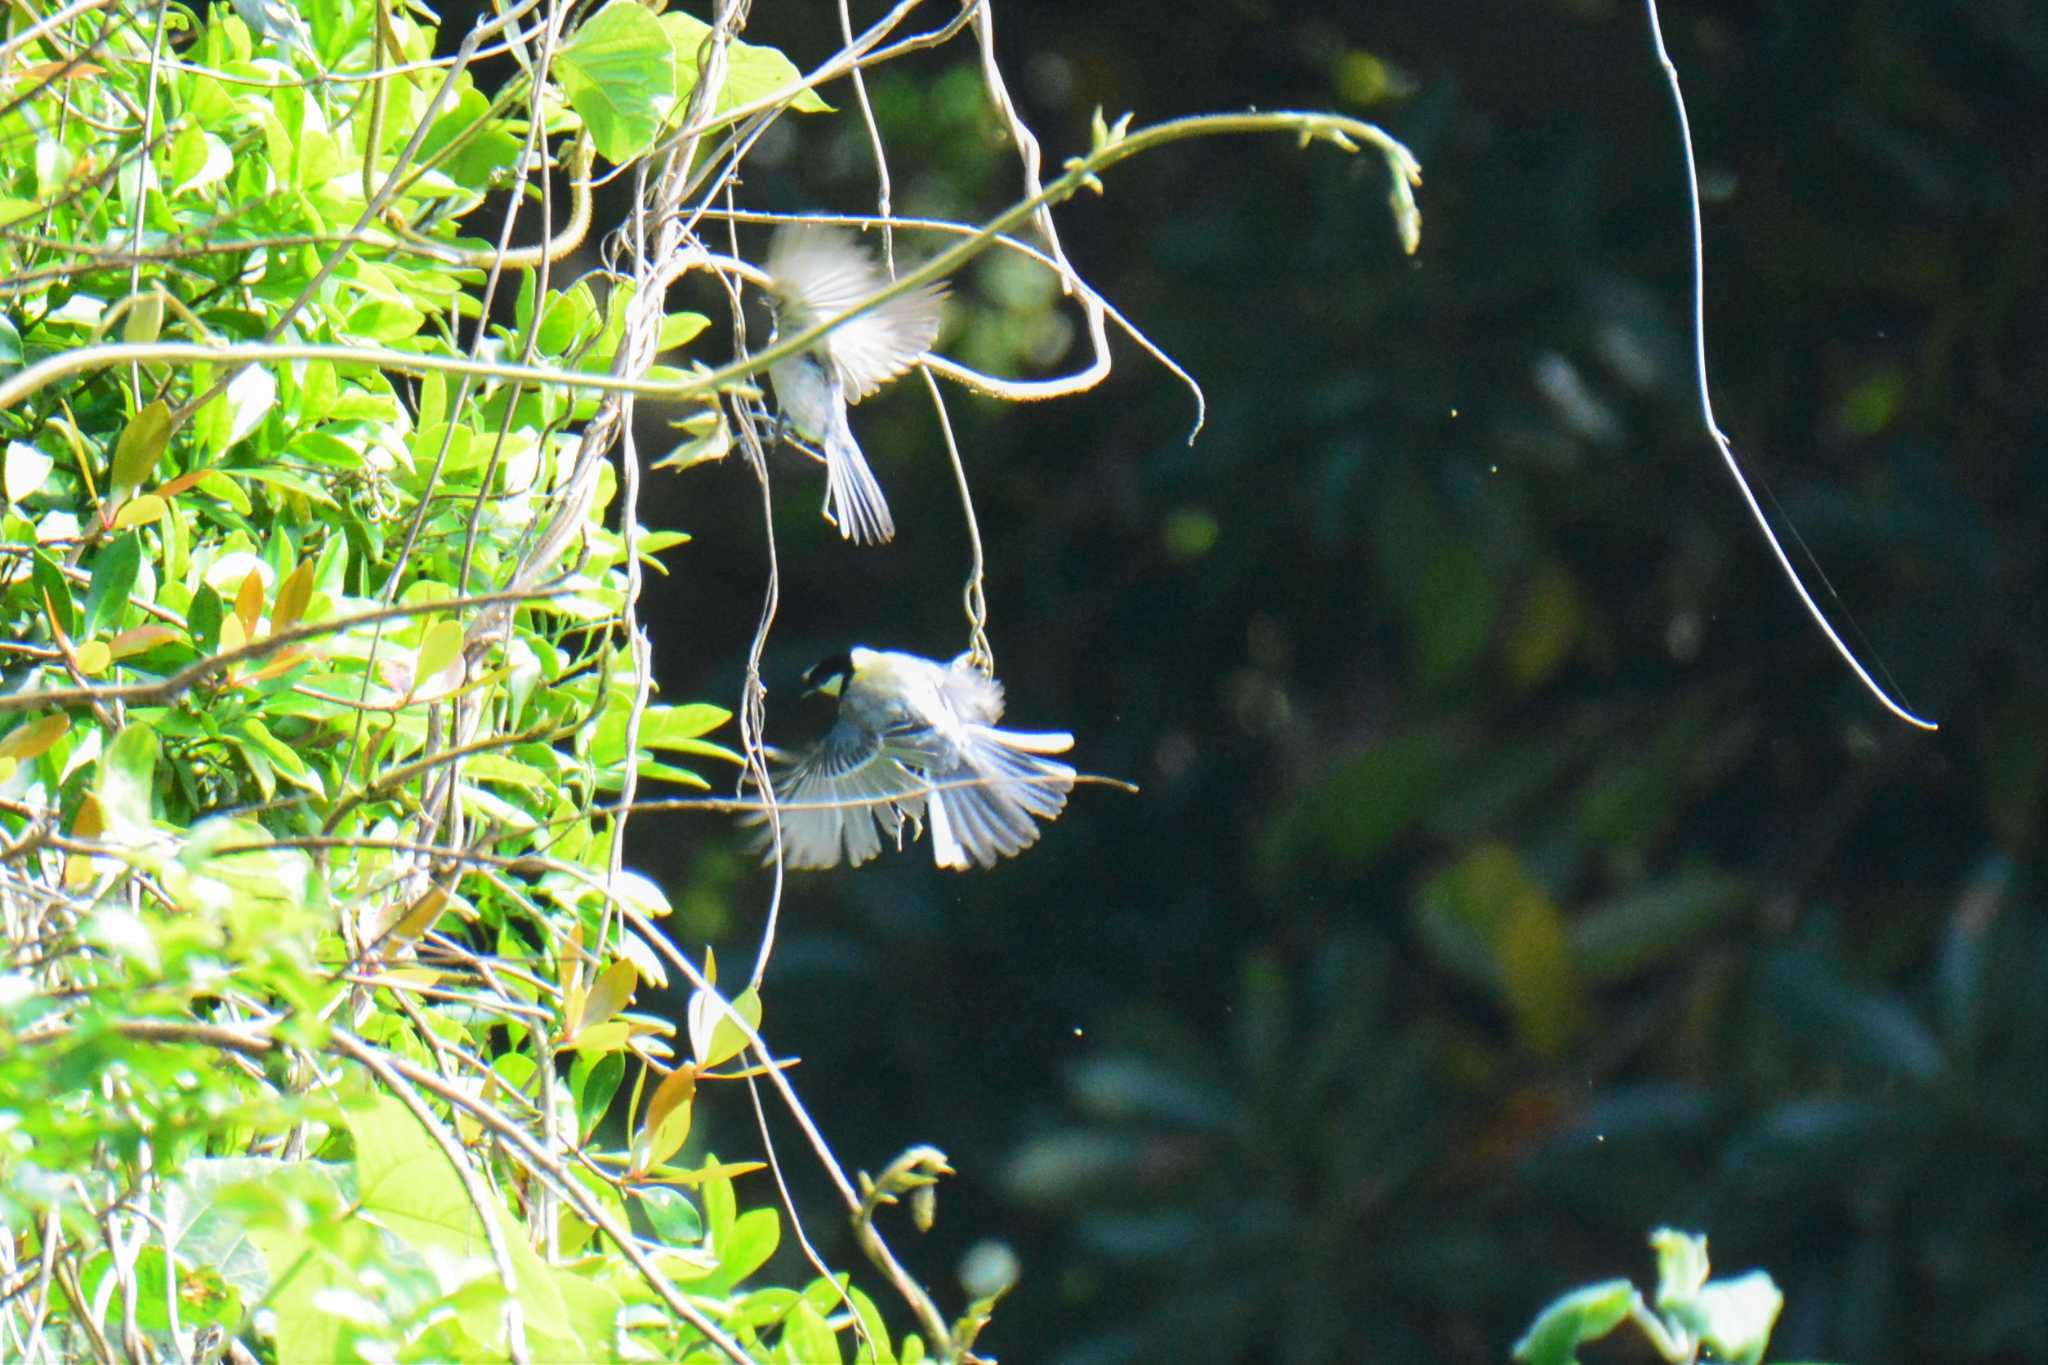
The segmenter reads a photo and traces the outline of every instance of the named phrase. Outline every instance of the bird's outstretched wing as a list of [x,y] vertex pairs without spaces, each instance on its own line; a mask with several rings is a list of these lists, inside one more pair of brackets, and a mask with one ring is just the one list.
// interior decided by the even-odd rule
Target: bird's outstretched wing
[[[799,223],[779,227],[772,241],[765,267],[773,280],[782,325],[798,331],[837,317],[874,295],[889,284],[864,247],[847,231],[826,225]],[[857,403],[912,366],[936,341],[946,289],[943,285],[926,285],[897,297],[831,331],[824,344],[848,403]]]
[[[821,869],[837,865],[843,858],[854,867],[879,855],[885,834],[892,843],[900,838],[904,822],[922,819],[926,779],[883,752],[880,739],[844,722],[835,723],[820,744],[774,774],[786,865],[798,869]],[[764,830],[762,845],[765,856],[772,859],[773,837]],[[752,818],[765,823],[766,811]]]

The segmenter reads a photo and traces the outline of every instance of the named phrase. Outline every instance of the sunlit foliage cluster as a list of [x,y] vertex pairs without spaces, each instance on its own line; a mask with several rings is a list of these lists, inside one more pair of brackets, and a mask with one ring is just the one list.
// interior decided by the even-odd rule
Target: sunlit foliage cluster
[[[635,4],[508,6],[458,35],[399,0],[233,5],[16,4],[0,47],[0,440],[5,442],[0,563],[0,1356],[34,1359],[770,1359],[793,1362],[965,1359],[1008,1278],[993,1276],[948,1320],[881,1241],[873,1215],[902,1201],[922,1227],[945,1156],[914,1146],[871,1178],[844,1174],[761,1035],[764,941],[751,978],[720,987],[715,960],[671,942],[662,887],[627,865],[627,826],[656,785],[703,793],[763,764],[755,676],[732,743],[723,707],[660,699],[641,613],[643,584],[685,535],[640,524],[633,401],[658,396],[681,433],[650,467],[737,461],[766,476],[754,353],[714,362],[708,316],[666,309],[668,286],[699,269],[737,296],[761,274],[697,234],[761,131],[784,114],[829,112],[812,86],[990,23],[983,6],[904,38],[905,6],[806,78],[778,51],[739,40],[744,5],[701,18]],[[1043,212],[1136,151],[1209,132],[1281,131],[1383,158],[1398,228],[1414,247],[1413,158],[1377,128],[1333,116],[1259,114],[1139,129],[1097,117],[1088,149],[1045,186],[1027,132],[1023,198],[980,226],[954,225],[951,266],[1034,221],[1102,356],[1105,306],[1064,264]],[[916,1330],[906,1334],[806,1243],[792,1284],[758,1283],[796,1213],[757,1160],[725,1163],[688,1142],[699,1100],[747,1091],[785,1105],[843,1198],[854,1244]],[[626,180],[642,196],[623,226],[593,225],[593,176]],[[933,369],[998,396],[1025,396],[934,357]],[[633,1005],[671,987],[675,1019]],[[988,43],[979,80],[1006,107]]]

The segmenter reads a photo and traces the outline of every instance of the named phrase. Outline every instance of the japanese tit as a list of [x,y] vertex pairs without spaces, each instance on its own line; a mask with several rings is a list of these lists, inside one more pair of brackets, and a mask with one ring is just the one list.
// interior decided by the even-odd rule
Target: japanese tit
[[[891,540],[895,528],[882,492],[849,426],[847,409],[911,367],[937,339],[945,286],[931,285],[901,295],[827,333],[813,347],[770,366],[769,379],[779,408],[795,434],[822,446],[827,469],[826,515],[846,538],[862,544]],[[765,266],[773,281],[772,302],[777,334],[803,330],[847,312],[886,286],[888,282],[865,249],[849,232],[822,225],[797,223],[776,230]]]
[[884,832],[900,846],[906,825],[928,824],[936,864],[947,868],[990,867],[1036,842],[1039,820],[1051,821],[1063,811],[1077,772],[1051,756],[1069,751],[1074,737],[1064,732],[1028,733],[995,728],[1004,706],[1003,687],[962,655],[946,665],[908,653],[854,648],[807,671],[807,688],[839,698],[836,719],[819,744],[774,775],[785,857],[791,868],[827,868],[842,860],[855,867],[879,854]]

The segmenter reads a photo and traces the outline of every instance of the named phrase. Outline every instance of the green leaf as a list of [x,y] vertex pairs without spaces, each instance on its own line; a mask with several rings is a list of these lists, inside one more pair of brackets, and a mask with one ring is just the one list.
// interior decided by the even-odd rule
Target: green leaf
[[621,958],[597,977],[584,1000],[581,1020],[574,1021],[577,1031],[607,1022],[630,1004],[639,984],[638,972],[631,961]]
[[[657,779],[695,790],[709,791],[712,785],[697,773],[669,764],[644,759],[636,765],[636,772],[643,778]],[[608,783],[603,785],[605,790],[618,790],[618,783]]]
[[892,1347],[888,1328],[874,1302],[857,1287],[847,1286],[846,1293],[853,1303],[855,1316],[858,1320],[856,1365],[897,1365],[897,1357]]
[[794,1304],[783,1325],[775,1359],[794,1365],[841,1365],[843,1355],[836,1335],[823,1317],[808,1303],[800,1300]]
[[1909,1003],[1895,993],[1846,977],[1833,956],[1797,946],[1775,949],[1766,956],[1758,981],[1757,1000],[1797,1049],[1832,1066],[1848,1068],[1884,1085],[1903,1081],[1925,1086],[1942,1079],[1950,1065],[1938,1038]]
[[578,1117],[579,1133],[592,1134],[604,1118],[623,1078],[625,1066],[623,1054],[615,1051],[597,1055],[578,1053],[571,1066],[571,1088]]
[[261,747],[242,739],[230,738],[229,743],[240,756],[250,775],[255,781],[265,803],[276,799],[277,787],[275,770],[268,757]]
[[1584,631],[1588,613],[1577,580],[1559,564],[1549,561],[1538,567],[1507,630],[1506,661],[1510,680],[1517,689],[1527,691],[1549,682],[1568,659]]
[[676,105],[676,58],[660,19],[635,0],[612,0],[583,23],[557,55],[555,70],[576,112],[589,131],[598,151],[615,165],[629,162],[647,150]]
[[221,623],[225,609],[219,594],[209,585],[201,583],[187,612],[187,626],[195,648],[206,654],[217,653]]
[[623,1303],[614,1292],[577,1267],[550,1265],[540,1259],[523,1239],[515,1244],[514,1253],[524,1302],[537,1297],[534,1287],[543,1277],[562,1306],[559,1331],[554,1329],[552,1317],[536,1317],[532,1327],[541,1347],[560,1342],[552,1351],[562,1359],[598,1360],[615,1358],[614,1335]]
[[225,179],[233,169],[233,157],[226,143],[212,133],[202,132],[197,125],[188,124],[174,142],[171,175],[174,195],[193,194],[211,188]]
[[1376,858],[1431,809],[1468,761],[1474,739],[1462,730],[1441,726],[1421,726],[1391,734],[1339,766],[1330,778],[1305,790],[1281,815],[1264,837],[1260,858],[1269,872],[1292,865],[1314,853],[1346,869],[1358,869]]
[[169,407],[159,398],[147,405],[128,423],[117,442],[112,464],[111,483],[113,489],[124,494],[141,486],[151,473],[168,444],[171,432]]
[[715,1067],[743,1052],[750,1045],[747,1035],[730,1016],[735,1013],[758,1033],[762,1012],[762,1003],[756,989],[749,987],[730,1001],[730,1010],[714,995],[701,990],[693,992],[688,1007],[688,1026],[693,1052],[701,1070]]
[[794,1290],[780,1286],[765,1286],[748,1291],[732,1308],[730,1320],[734,1328],[759,1333],[782,1322],[800,1299]]
[[1448,520],[1440,497],[1416,476],[1397,480],[1383,500],[1377,546],[1382,577],[1403,610],[1416,674],[1424,687],[1442,688],[1464,678],[1482,657],[1491,636],[1501,592],[1498,573],[1488,562],[1483,541]]
[[[252,1224],[314,1211],[304,1205],[308,1193],[324,1208],[338,1208],[341,1203],[332,1168],[322,1163],[284,1161],[272,1158],[201,1158],[187,1163],[180,1173],[169,1207],[185,1222],[177,1241],[180,1258],[188,1265],[210,1266],[247,1301],[261,1298],[270,1288],[270,1275],[261,1251],[250,1236]],[[251,1194],[259,1200],[252,1211],[244,1200]]]
[[1755,1365],[1762,1360],[1783,1305],[1783,1295],[1767,1273],[1757,1269],[1737,1278],[1710,1281],[1690,1296],[1667,1303],[1660,1298],[1658,1307],[1715,1352],[1716,1359],[1747,1365]]
[[281,1365],[355,1359],[355,1343],[364,1333],[360,1324],[333,1311],[340,1294],[361,1295],[354,1268],[377,1266],[385,1257],[375,1229],[357,1220],[339,1219],[317,1228],[254,1226],[249,1234],[261,1250],[274,1284],[263,1305],[275,1310],[276,1354]]
[[617,874],[612,883],[612,890],[618,901],[640,915],[650,919],[664,918],[671,913],[671,904],[659,884],[642,874],[627,869]]
[[1549,1304],[1513,1348],[1513,1358],[1528,1365],[1577,1365],[1576,1347],[1602,1338],[1627,1317],[1637,1292],[1627,1279],[1614,1279],[1572,1291]]
[[399,300],[378,298],[365,301],[351,310],[343,325],[350,335],[385,346],[395,346],[415,336],[426,322],[425,314]]
[[152,830],[152,795],[158,746],[155,729],[145,723],[131,723],[117,735],[101,757],[95,793],[99,800],[110,837],[136,839]]
[[[498,1284],[483,1223],[442,1148],[427,1135],[409,1109],[386,1095],[347,1111],[347,1123],[355,1140],[359,1208],[411,1249],[439,1251],[477,1265],[477,1275]],[[573,1322],[575,1315],[553,1270],[534,1254],[524,1234],[502,1209],[489,1208],[510,1255],[529,1332],[554,1343],[553,1352],[583,1353],[591,1349]],[[484,1343],[496,1341],[503,1287],[483,1290],[463,1307],[465,1326]],[[579,1311],[604,1318],[608,1330],[605,1302],[584,1296]]]
[[1629,980],[1669,963],[1730,918],[1745,902],[1748,894],[1738,878],[1698,870],[1660,880],[1575,915],[1568,929],[1573,959],[1588,981],[1602,984]]
[[73,640],[78,637],[78,611],[68,581],[54,559],[41,549],[33,551],[31,567],[31,580],[36,592],[38,612],[47,611],[56,627]]
[[725,724],[731,719],[731,713],[725,709],[705,702],[672,706],[651,705],[645,709],[638,737],[641,744],[658,749],[680,747]]
[[70,717],[59,712],[33,718],[0,736],[0,759],[13,759],[24,761],[38,757],[49,750],[71,727]]
[[710,325],[710,319],[703,314],[692,312],[665,314],[660,325],[656,350],[661,352],[685,345]]
[[102,547],[94,558],[91,581],[78,632],[81,637],[90,638],[118,624],[136,583],[141,560],[141,544],[138,532],[127,531]]
[[451,666],[461,655],[464,644],[464,626],[460,620],[445,619],[431,625],[426,631],[416,655],[414,670],[415,685],[424,688],[427,681]]
[[704,1231],[703,1221],[695,1205],[682,1191],[666,1186],[648,1186],[635,1191],[652,1227],[661,1239],[672,1246],[693,1245],[702,1239]]
[[636,549],[645,562],[659,564],[651,557],[666,549],[689,542],[692,538],[688,533],[670,530],[658,531],[643,531],[636,541]]
[[692,434],[656,461],[652,467],[684,469],[697,464],[722,459],[732,449],[732,438],[722,410],[712,407],[704,407],[671,422],[671,426]]
[[245,491],[227,473],[217,470],[210,470],[200,476],[196,488],[217,499],[241,515],[246,516],[253,510],[253,504]]
[[557,357],[567,354],[573,346],[600,325],[596,301],[588,285],[580,282],[569,291],[550,293],[540,325],[535,334],[535,345],[544,356]]
[[778,1211],[770,1206],[751,1210],[738,1216],[728,1237],[713,1247],[720,1266],[714,1281],[725,1289],[736,1286],[768,1261],[779,1245],[780,1230]]
[[703,1213],[708,1235],[716,1247],[732,1238],[737,1216],[737,1202],[731,1177],[717,1166],[715,1156],[707,1152],[706,1165],[714,1168],[713,1172],[698,1182]]
[[1655,1303],[1661,1309],[1671,1302],[1682,1301],[1695,1294],[1706,1281],[1709,1273],[1706,1238],[1667,1228],[1655,1229],[1649,1240],[1656,1253],[1658,1265],[1658,1284],[1655,1294]]
[[320,484],[293,472],[269,467],[235,468],[225,472],[234,476],[269,485],[302,495],[319,505],[330,508],[336,506],[335,501]]
[[295,784],[323,798],[327,790],[318,775],[307,767],[298,753],[290,746],[280,741],[258,717],[251,715],[242,719],[235,728],[249,743],[261,751],[275,769]]
[[650,1098],[633,1145],[632,1168],[636,1173],[645,1173],[664,1163],[680,1149],[693,1124],[696,1075],[694,1066],[684,1064],[678,1066],[665,1077]]
[[489,1251],[481,1220],[442,1149],[422,1129],[418,1120],[406,1107],[388,1096],[378,1096],[346,1113],[346,1121],[355,1142],[358,1197],[362,1210],[414,1247],[443,1250],[463,1257],[488,1257]]
[[154,343],[160,336],[164,314],[163,295],[153,292],[135,298],[123,320],[122,338],[124,342],[143,344]]
[[[726,80],[715,109],[721,112],[765,98],[801,80],[800,70],[778,49],[735,41],[728,48]],[[698,56],[711,28],[692,15],[678,11],[662,16],[662,24],[675,48],[678,99],[688,100],[696,84]],[[790,101],[788,107],[802,113],[831,112],[831,106],[808,88]]]
[[1529,874],[1513,851],[1500,844],[1483,844],[1424,884],[1414,913],[1418,935],[1440,963],[1473,983],[1490,988],[1513,1013],[1521,1043],[1538,1056],[1556,1056],[1589,1019],[1588,1005],[1569,951],[1561,912],[1544,887]]
[[468,779],[496,782],[532,791],[546,791],[555,788],[557,779],[536,767],[501,754],[479,753],[470,755],[463,760],[463,774]]

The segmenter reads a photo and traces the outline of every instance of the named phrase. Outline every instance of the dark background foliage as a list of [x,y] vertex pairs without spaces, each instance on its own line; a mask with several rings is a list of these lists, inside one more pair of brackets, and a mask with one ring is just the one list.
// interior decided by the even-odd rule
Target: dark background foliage
[[[1607,3],[1030,3],[997,10],[1018,98],[1055,160],[1083,145],[1091,107],[1139,118],[1245,107],[1337,107],[1385,122],[1425,163],[1423,250],[1399,255],[1377,160],[1264,140],[1177,147],[1124,168],[1061,219],[1076,264],[1205,384],[1210,419],[1192,447],[1187,393],[1126,344],[1113,379],[1083,399],[1022,409],[951,393],[987,544],[993,640],[1019,725],[1072,728],[1085,766],[1142,783],[1142,796],[1084,789],[1037,849],[989,874],[940,874],[920,849],[858,872],[793,878],[767,995],[771,1036],[805,1058],[798,1082],[847,1161],[872,1168],[912,1140],[944,1147],[961,1170],[911,1257],[938,1287],[971,1241],[1006,1238],[1025,1270],[985,1344],[1019,1361],[1498,1360],[1542,1301],[1585,1278],[1648,1272],[1644,1234],[1665,1221],[1709,1233],[1720,1269],[1768,1268],[1788,1294],[1780,1355],[1985,1362],[2048,1358],[2048,1011],[2039,835],[2048,708],[2042,699],[2048,500],[2035,476],[2048,426],[2048,17],[2027,3],[1672,4],[1665,23],[1691,99],[1707,202],[1708,320],[1720,415],[1807,576],[1893,687],[1944,727],[1920,736],[1879,712],[1800,615],[1699,427],[1690,376],[1686,221],[1676,130],[1639,6]],[[772,738],[800,741],[825,719],[796,698],[801,667],[854,641],[945,655],[961,649],[965,534],[926,399],[906,383],[856,414],[903,530],[886,552],[848,549],[817,520],[818,474],[787,451],[774,456],[783,610],[771,653]],[[735,694],[765,572],[756,488],[735,461],[651,485],[651,521],[693,531],[654,607],[662,679],[674,697]],[[1018,183],[955,50],[872,80],[903,212],[990,213]],[[722,825],[641,822],[636,854],[680,899],[679,932],[748,956],[769,884]],[[1056,299],[1032,273],[990,266],[961,279],[945,350],[1013,374],[1071,365]],[[750,162],[749,194],[790,210],[873,205],[864,134],[854,117],[787,122]],[[758,6],[748,35],[813,63],[838,42],[829,7]]]

